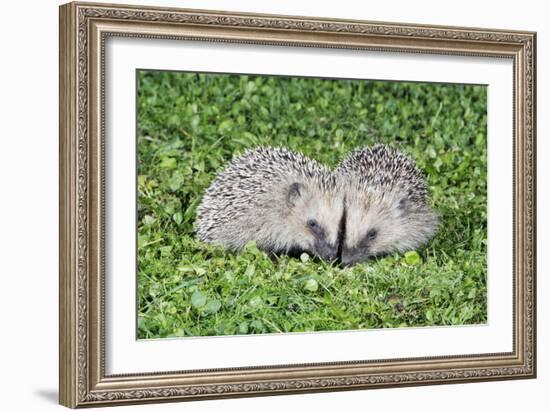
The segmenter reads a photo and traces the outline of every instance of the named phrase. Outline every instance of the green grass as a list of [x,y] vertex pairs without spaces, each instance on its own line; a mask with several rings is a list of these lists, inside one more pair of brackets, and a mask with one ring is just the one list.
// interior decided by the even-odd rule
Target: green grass
[[[227,75],[140,71],[138,75],[138,338],[148,338],[357,329],[486,323],[487,316],[486,277],[486,90],[484,86]],[[193,229],[196,208],[202,195],[215,176],[233,156],[258,145],[282,145],[333,166],[354,147],[385,142],[410,154],[426,173],[430,189],[430,200],[440,216],[441,227],[436,237],[423,249],[404,255],[393,255],[344,269],[307,258],[295,259],[284,257],[275,262],[253,246],[238,255],[195,241]]]

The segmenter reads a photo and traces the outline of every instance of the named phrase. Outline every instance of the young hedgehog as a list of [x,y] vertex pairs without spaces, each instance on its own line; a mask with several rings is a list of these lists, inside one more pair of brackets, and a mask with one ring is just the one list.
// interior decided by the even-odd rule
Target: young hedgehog
[[274,254],[296,254],[306,252],[326,260],[335,260],[338,255],[340,228],[343,212],[343,191],[338,188],[337,180],[328,168],[302,155],[283,148],[259,147],[233,159],[208,188],[197,211],[196,230],[198,238],[202,241],[221,246],[234,251],[240,251],[249,241],[255,241],[258,248]]
[[376,145],[351,152],[334,171],[339,179],[346,182],[345,213],[345,233],[342,246],[341,262],[345,265],[351,265],[365,260],[371,257],[414,249],[424,244],[433,237],[437,229],[437,216],[427,204],[427,186],[423,175],[411,158],[385,145]]

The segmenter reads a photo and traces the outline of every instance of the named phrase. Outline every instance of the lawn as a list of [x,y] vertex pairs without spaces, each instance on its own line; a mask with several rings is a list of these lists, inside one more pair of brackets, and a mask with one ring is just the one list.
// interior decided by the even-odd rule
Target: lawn
[[[362,329],[392,327],[480,324],[487,321],[487,214],[486,86],[208,74],[144,71],[138,71],[138,339],[149,338]],[[194,235],[195,210],[205,189],[233,156],[258,145],[286,146],[334,167],[352,148],[385,142],[411,155],[427,175],[431,203],[440,217],[440,231],[427,246],[415,252],[371,260],[347,269],[303,256],[299,258],[282,257],[275,261],[252,245],[239,255],[197,242]]]

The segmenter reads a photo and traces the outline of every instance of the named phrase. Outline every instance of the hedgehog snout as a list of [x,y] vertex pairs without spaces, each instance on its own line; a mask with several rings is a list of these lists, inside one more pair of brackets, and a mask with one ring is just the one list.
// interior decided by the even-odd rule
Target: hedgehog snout
[[364,247],[360,248],[355,247],[349,248],[344,246],[341,251],[340,262],[342,266],[347,267],[352,266],[369,258],[369,253],[368,248]]
[[329,261],[335,261],[338,256],[338,244],[331,244],[326,241],[316,241],[315,247],[316,249],[316,253],[321,259]]

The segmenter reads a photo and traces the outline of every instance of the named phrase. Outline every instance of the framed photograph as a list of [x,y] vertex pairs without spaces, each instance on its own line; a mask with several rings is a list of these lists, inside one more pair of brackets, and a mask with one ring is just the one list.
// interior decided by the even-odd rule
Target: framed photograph
[[499,380],[536,377],[536,210],[535,33],[512,31],[83,3],[70,3],[60,7],[60,403],[75,407]]

